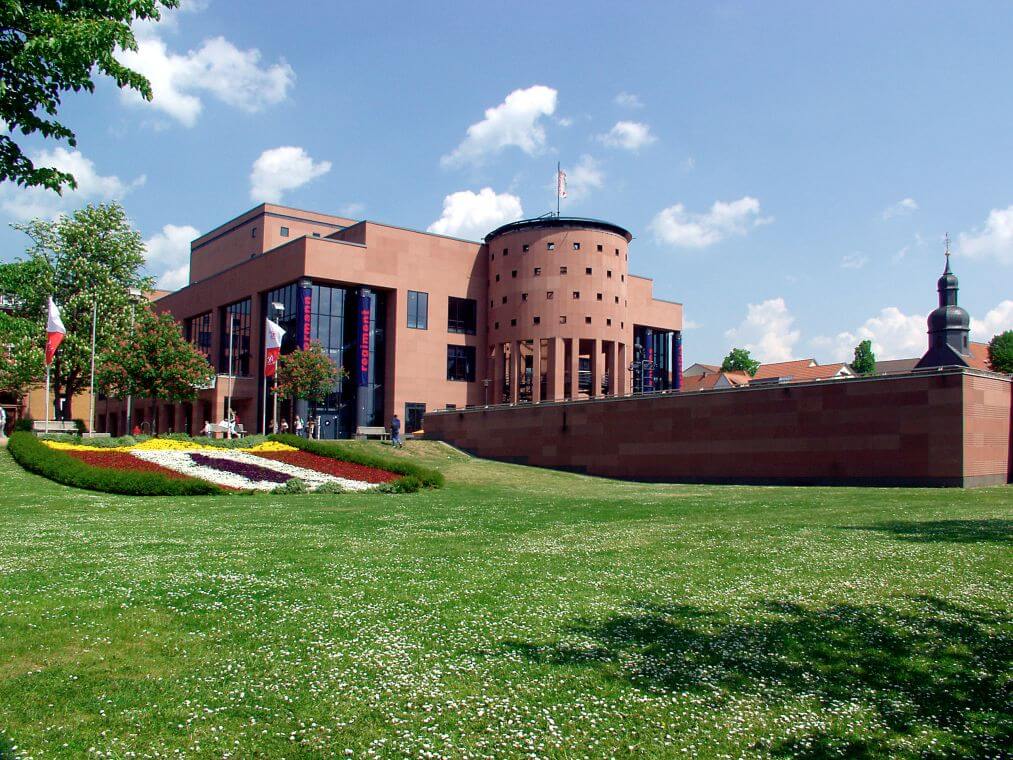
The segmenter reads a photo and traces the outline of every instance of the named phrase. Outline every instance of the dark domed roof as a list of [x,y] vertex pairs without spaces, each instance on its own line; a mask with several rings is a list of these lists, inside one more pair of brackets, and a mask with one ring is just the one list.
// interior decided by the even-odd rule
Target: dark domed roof
[[938,307],[930,313],[927,320],[929,332],[943,331],[949,329],[968,329],[970,321],[968,312],[958,305],[947,305]]

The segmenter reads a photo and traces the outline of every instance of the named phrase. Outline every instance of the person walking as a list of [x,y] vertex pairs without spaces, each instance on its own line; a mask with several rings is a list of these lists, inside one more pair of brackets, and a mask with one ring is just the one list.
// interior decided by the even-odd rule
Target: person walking
[[401,422],[397,414],[395,413],[390,423],[391,441],[394,448],[399,448],[403,447],[403,441],[401,437]]
[[298,414],[295,420],[295,432],[297,436],[302,437],[304,436],[305,426],[303,420]]
[[315,435],[316,424],[314,419],[310,418],[307,423],[307,435],[310,440],[314,439]]

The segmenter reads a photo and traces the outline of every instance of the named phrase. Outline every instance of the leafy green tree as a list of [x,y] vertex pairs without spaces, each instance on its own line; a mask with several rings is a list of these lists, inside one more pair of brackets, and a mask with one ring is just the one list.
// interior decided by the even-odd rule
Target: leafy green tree
[[131,287],[145,291],[154,287],[151,278],[142,276],[140,270],[144,263],[144,246],[141,234],[132,228],[122,207],[114,203],[106,205],[91,205],[54,221],[38,219],[12,227],[28,234],[33,241],[10,285],[16,301],[14,316],[30,320],[38,325],[41,347],[46,317],[46,300],[51,294],[59,308],[67,333],[52,365],[51,378],[54,399],[63,399],[65,418],[72,418],[71,399],[89,385],[90,375],[92,308],[97,303],[96,352],[105,355],[118,339],[130,333]]
[[327,395],[333,392],[335,384],[339,378],[347,377],[347,371],[334,365],[319,343],[313,342],[308,349],[298,349],[280,357],[278,371],[278,392],[280,398],[309,401],[314,406],[323,402]]
[[876,369],[876,360],[871,341],[867,339],[862,341],[854,350],[854,357],[851,367],[858,375],[870,375],[874,373]]
[[108,395],[121,398],[131,395],[176,403],[195,400],[199,388],[208,386],[215,378],[216,372],[205,356],[183,337],[180,325],[167,313],[156,313],[146,306],[137,312],[134,329],[130,333],[118,336],[101,356],[97,373],[97,385]]
[[[40,380],[44,371],[44,331],[40,321],[0,310],[0,392],[9,393],[18,401]],[[18,303],[15,293],[20,283],[29,280],[35,276],[30,264],[24,262],[0,263],[0,294],[14,297],[14,304]]]
[[0,118],[8,128],[0,137],[0,180],[9,180],[23,186],[41,186],[60,192],[65,185],[77,187],[73,176],[52,167],[37,167],[25,154],[15,138],[15,132],[27,137],[37,132],[47,139],[64,140],[72,147],[76,145],[75,132],[55,118],[65,92],[95,91],[93,75],[97,73],[111,77],[119,87],[135,90],[148,100],[152,97],[151,85],[145,77],[120,63],[114,55],[118,49],[136,50],[137,44],[130,27],[134,21],[159,20],[161,9],[178,7],[178,0],[4,0],[0,5]]
[[988,354],[990,367],[993,371],[1002,373],[1013,374],[1013,330],[1008,330],[994,336],[988,344]]
[[746,372],[751,377],[755,375],[760,365],[760,361],[753,359],[748,349],[737,348],[733,348],[725,358],[721,366],[721,370],[726,372],[737,371]]

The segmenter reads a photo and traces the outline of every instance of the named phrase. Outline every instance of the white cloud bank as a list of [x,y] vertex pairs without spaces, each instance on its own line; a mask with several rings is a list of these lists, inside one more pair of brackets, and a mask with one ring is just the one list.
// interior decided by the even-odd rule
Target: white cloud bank
[[546,136],[542,119],[555,113],[558,91],[547,86],[537,85],[511,92],[501,104],[486,110],[484,119],[468,127],[466,136],[453,152],[440,158],[443,167],[457,167],[465,165],[481,165],[489,157],[509,147],[515,147],[530,155],[538,154],[545,146]]
[[994,209],[990,212],[983,229],[969,233],[961,233],[956,253],[972,258],[981,259],[992,258],[1003,264],[1013,264],[1013,204],[1004,209]]
[[295,146],[283,146],[263,151],[253,164],[250,176],[250,198],[256,202],[280,202],[285,192],[298,188],[330,171],[332,164],[328,161],[314,161],[303,148]]
[[972,317],[971,322],[971,336],[973,340],[987,342],[995,335],[1005,331],[1013,329],[1013,300],[1002,300],[994,309],[987,312],[984,318],[979,320]]
[[41,150],[30,155],[36,166],[50,166],[73,175],[78,183],[77,190],[65,189],[62,195],[39,187],[22,188],[12,183],[4,183],[0,188],[0,208],[12,218],[21,221],[37,217],[53,218],[90,202],[106,202],[120,200],[134,189],[143,185],[147,179],[143,174],[131,181],[125,181],[114,175],[100,175],[93,162],[77,150],[69,150],[63,147],[56,147],[51,150]]
[[140,24],[134,27],[139,49],[120,51],[116,56],[121,62],[145,75],[151,83],[153,100],[149,103],[132,90],[121,90],[121,97],[128,103],[150,107],[163,112],[188,128],[194,126],[203,108],[202,96],[207,95],[248,113],[254,113],[284,100],[295,81],[295,72],[283,59],[271,65],[261,65],[261,52],[255,48],[241,50],[222,36],[206,39],[199,48],[181,54],[171,51],[160,35],[167,25],[163,24]]
[[176,290],[188,284],[190,248],[190,242],[199,236],[199,232],[194,226],[165,224],[160,232],[145,240],[147,268],[157,277],[156,287],[167,290]]
[[794,358],[794,348],[800,337],[800,331],[793,328],[794,318],[790,313],[783,299],[779,297],[756,304],[748,304],[747,315],[738,327],[727,330],[725,334],[735,347],[747,348],[754,357],[762,362],[774,362],[787,361]]
[[651,133],[649,125],[643,123],[628,121],[618,121],[608,133],[597,135],[596,140],[609,147],[624,149],[635,152],[657,141],[656,137]]
[[520,199],[516,196],[506,193],[498,194],[487,186],[476,193],[469,191],[459,191],[446,196],[443,203],[443,211],[441,217],[427,228],[429,232],[468,239],[478,240],[497,227],[508,222],[520,219],[523,215]]
[[822,357],[822,361],[853,361],[855,347],[863,340],[870,339],[876,358],[882,360],[921,357],[927,348],[927,327],[925,315],[907,315],[894,305],[882,309],[879,314],[868,319],[853,331],[843,331],[834,336],[818,336],[811,341],[813,346],[830,354]]
[[882,217],[885,221],[898,217],[906,216],[911,214],[919,209],[919,205],[914,199],[907,197],[890,206],[883,210]]
[[707,213],[689,213],[681,203],[668,207],[657,214],[649,226],[658,241],[679,247],[700,249],[708,247],[732,236],[743,236],[754,227],[772,222],[773,218],[760,216],[760,202],[755,198],[747,196],[731,202],[716,201]]

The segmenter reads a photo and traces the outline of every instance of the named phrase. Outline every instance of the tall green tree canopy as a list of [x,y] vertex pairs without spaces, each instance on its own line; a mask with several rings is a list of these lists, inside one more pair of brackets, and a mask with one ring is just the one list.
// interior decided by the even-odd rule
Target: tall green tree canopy
[[148,305],[138,309],[133,329],[113,339],[101,357],[97,374],[97,386],[109,395],[119,397],[131,395],[174,402],[190,401],[197,397],[198,388],[207,386],[215,379],[216,371],[203,355],[183,337],[180,325],[167,313],[155,314]]
[[988,344],[988,356],[991,369],[996,372],[1013,374],[1013,330],[1008,330],[994,336]]
[[854,350],[854,359],[852,363],[852,367],[855,372],[861,375],[865,375],[874,374],[876,367],[876,361],[872,346],[871,340],[862,340]]
[[315,404],[323,402],[327,395],[332,392],[338,379],[347,375],[344,369],[335,366],[328,357],[319,343],[313,342],[308,349],[299,349],[280,357],[278,372],[278,393],[281,398],[297,400],[305,400]]
[[739,348],[733,348],[725,358],[722,363],[721,370],[726,372],[737,371],[746,372],[751,377],[755,375],[760,365],[759,361],[752,358],[751,354],[747,349]]
[[56,356],[51,372],[54,398],[64,400],[64,411],[69,417],[71,398],[89,384],[90,372],[92,310],[97,303],[98,314],[96,338],[97,354],[103,354],[121,337],[129,332],[132,303],[129,289],[150,290],[154,282],[141,274],[145,250],[141,234],[133,229],[122,207],[115,204],[91,205],[54,221],[38,219],[13,227],[28,234],[32,241],[18,274],[10,284],[16,303],[14,316],[31,320],[38,325],[40,346],[43,342],[47,297],[52,296],[60,310],[67,334]]
[[0,119],[7,124],[7,132],[0,134],[0,181],[9,180],[23,186],[42,186],[59,192],[66,185],[77,187],[72,175],[52,167],[37,167],[14,138],[17,131],[24,136],[39,133],[47,138],[66,141],[71,146],[77,145],[74,131],[56,119],[65,92],[94,91],[94,73],[110,76],[120,88],[131,88],[150,101],[152,94],[150,84],[141,74],[119,63],[115,56],[117,49],[137,49],[131,25],[136,20],[159,20],[161,9],[178,7],[179,0],[0,0]]
[[[44,345],[44,330],[39,321],[14,313],[0,311],[0,392],[12,393],[18,400],[41,378],[43,371]],[[31,262],[0,263],[0,294],[14,297],[14,303],[19,302],[15,293],[20,283],[34,279],[38,274]]]

